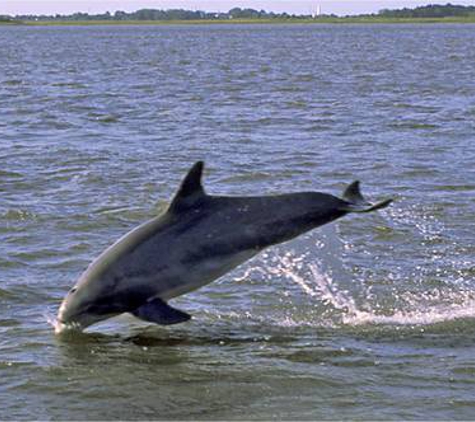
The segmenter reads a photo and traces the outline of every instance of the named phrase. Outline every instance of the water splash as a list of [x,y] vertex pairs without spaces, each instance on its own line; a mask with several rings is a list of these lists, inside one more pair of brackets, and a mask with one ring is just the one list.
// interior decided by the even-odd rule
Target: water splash
[[54,315],[49,313],[45,313],[44,316],[46,320],[47,323],[52,326],[56,335],[60,335],[68,332],[77,331],[81,331],[81,327],[79,324],[75,323],[65,324],[59,321]]
[[47,323],[53,327],[55,334],[60,334],[66,328],[65,325],[60,322],[54,315],[49,313],[45,313],[44,316],[46,320]]
[[[424,326],[465,319],[470,319],[475,318],[475,294],[468,292],[463,292],[454,296],[455,300],[463,299],[461,303],[435,304],[432,306],[420,306],[420,309],[410,310],[393,310],[393,313],[388,315],[378,314],[372,311],[358,311],[345,315],[342,321],[344,324],[356,326],[369,324],[376,325],[393,325],[416,326]],[[412,304],[417,307],[425,302],[423,297],[427,294],[423,294],[419,296],[414,295]]]
[[330,271],[323,271],[320,263],[307,261],[309,253],[297,255],[293,252],[287,252],[282,255],[277,253],[264,255],[265,260],[273,265],[248,268],[239,280],[243,280],[257,274],[264,275],[267,279],[283,278],[290,281],[312,300],[310,307],[320,312],[309,312],[307,321],[297,321],[287,315],[281,319],[280,324],[284,326],[312,325],[329,327],[374,325],[403,326],[424,326],[464,319],[475,318],[475,291],[457,289],[454,285],[413,292],[391,290],[390,306],[388,305],[387,288],[384,297],[380,297],[372,292],[372,288],[353,280],[352,290],[343,288],[334,278]]

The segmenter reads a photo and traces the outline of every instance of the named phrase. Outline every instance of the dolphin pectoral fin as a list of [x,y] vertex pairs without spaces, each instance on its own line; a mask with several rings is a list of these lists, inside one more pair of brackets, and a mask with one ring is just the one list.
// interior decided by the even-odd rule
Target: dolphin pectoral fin
[[346,203],[343,210],[350,212],[364,213],[373,211],[384,208],[391,204],[394,201],[391,199],[384,200],[375,204],[370,203],[365,199],[360,190],[360,181],[355,181],[349,185],[346,189],[343,194],[343,198]]
[[156,298],[143,305],[133,311],[132,314],[138,318],[143,320],[161,325],[170,325],[185,322],[191,319],[191,315],[177,309],[173,308],[159,298]]

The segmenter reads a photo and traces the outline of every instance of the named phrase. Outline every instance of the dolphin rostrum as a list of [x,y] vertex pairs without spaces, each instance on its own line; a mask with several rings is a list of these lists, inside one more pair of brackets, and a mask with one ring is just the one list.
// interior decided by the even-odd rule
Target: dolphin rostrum
[[360,193],[358,181],[352,183],[345,191],[341,199],[328,194],[313,192],[294,193],[271,196],[239,197],[208,195],[204,190],[201,182],[204,163],[200,161],[193,166],[185,178],[166,212],[130,231],[96,258],[69,292],[60,307],[56,323],[56,333],[72,328],[81,330],[97,322],[124,313],[130,313],[143,320],[162,325],[181,323],[190,319],[190,315],[169,305],[169,300],[199,288],[215,280],[270,246],[290,240],[308,231],[337,219],[351,212],[368,212],[386,207],[392,202],[391,198],[373,205],[367,202]]

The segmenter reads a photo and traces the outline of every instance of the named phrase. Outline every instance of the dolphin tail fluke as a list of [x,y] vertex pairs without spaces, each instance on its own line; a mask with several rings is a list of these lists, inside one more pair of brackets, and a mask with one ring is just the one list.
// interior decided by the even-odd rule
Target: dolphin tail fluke
[[346,189],[343,194],[343,198],[346,203],[345,208],[346,211],[351,212],[363,213],[370,212],[387,207],[394,200],[390,199],[386,199],[375,204],[370,203],[365,199],[360,190],[360,181],[355,181],[349,185]]
[[187,313],[171,307],[165,302],[159,298],[155,298],[133,311],[132,314],[138,318],[143,320],[161,325],[170,325],[184,322],[191,319],[191,315],[187,314]]

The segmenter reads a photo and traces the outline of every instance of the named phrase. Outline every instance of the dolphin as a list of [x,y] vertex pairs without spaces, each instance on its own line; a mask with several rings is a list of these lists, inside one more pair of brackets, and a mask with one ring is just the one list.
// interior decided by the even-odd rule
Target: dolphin
[[192,166],[166,211],[161,215],[136,227],[118,240],[98,256],[80,277],[61,304],[55,325],[56,334],[71,329],[80,331],[95,323],[123,313],[129,313],[142,320],[162,325],[182,323],[190,319],[191,315],[168,305],[169,300],[197,289],[217,279],[269,247],[292,239],[319,226],[329,223],[349,213],[364,213],[384,208],[391,203],[392,198],[373,204],[366,201],[360,192],[358,180],[349,185],[341,198],[318,192],[305,192],[266,196],[217,196],[206,194],[202,184],[203,162],[199,161]]

